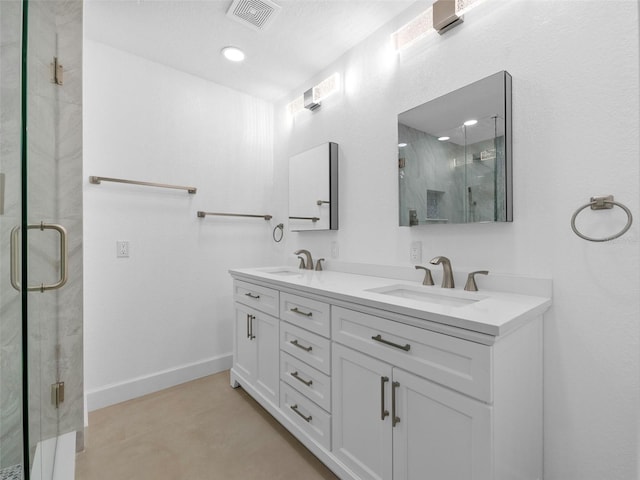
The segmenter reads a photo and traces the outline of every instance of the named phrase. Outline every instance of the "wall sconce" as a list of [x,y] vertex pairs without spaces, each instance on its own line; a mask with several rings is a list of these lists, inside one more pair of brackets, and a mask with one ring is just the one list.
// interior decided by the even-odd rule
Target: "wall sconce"
[[287,109],[292,116],[306,108],[311,111],[317,110],[321,105],[321,101],[337,91],[339,88],[339,75],[335,72],[334,74],[308,90],[287,105]]
[[416,17],[391,35],[391,38],[396,51],[400,51],[428,35],[432,31],[442,34],[463,22],[463,15],[484,0],[436,0],[431,7]]
[[437,0],[432,4],[433,14],[433,28],[441,35],[447,31],[463,22],[463,17],[458,15],[456,11],[456,0]]

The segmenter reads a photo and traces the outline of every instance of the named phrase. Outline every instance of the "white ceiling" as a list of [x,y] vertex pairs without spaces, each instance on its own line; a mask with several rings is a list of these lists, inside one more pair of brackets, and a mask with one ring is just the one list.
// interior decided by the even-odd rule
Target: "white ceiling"
[[[279,99],[301,85],[351,48],[414,3],[417,0],[274,0],[281,8],[273,20],[263,31],[255,31],[227,17],[226,13],[233,0],[86,0],[85,5],[85,37],[270,101]],[[242,47],[248,57],[240,64],[231,63],[220,56],[220,50],[227,45]],[[421,0],[427,7],[432,2]]]

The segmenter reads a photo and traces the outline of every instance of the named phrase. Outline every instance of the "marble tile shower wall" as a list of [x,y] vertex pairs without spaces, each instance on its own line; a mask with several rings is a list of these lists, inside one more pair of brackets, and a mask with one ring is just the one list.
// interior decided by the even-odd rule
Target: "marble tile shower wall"
[[[82,246],[82,2],[78,0],[62,1],[41,0],[29,2],[28,123],[29,127],[28,170],[29,179],[28,208],[30,223],[59,223],[67,229],[69,242],[68,283],[59,290],[30,293],[29,309],[30,375],[30,410],[40,412],[29,420],[32,449],[37,441],[72,431],[83,431]],[[55,282],[58,275],[58,243],[55,233],[30,230],[29,284]],[[65,382],[65,400],[57,410],[51,403],[50,385],[58,380]],[[55,55],[64,67],[64,84],[58,86],[51,82],[50,65]]]
[[20,223],[20,124],[21,6],[19,1],[0,1],[0,172],[5,175],[4,211],[0,216],[0,263],[3,267],[0,278],[0,470],[20,463],[22,455],[21,401],[21,305],[19,292],[11,287],[10,278],[4,266],[10,265],[9,237],[11,229]]

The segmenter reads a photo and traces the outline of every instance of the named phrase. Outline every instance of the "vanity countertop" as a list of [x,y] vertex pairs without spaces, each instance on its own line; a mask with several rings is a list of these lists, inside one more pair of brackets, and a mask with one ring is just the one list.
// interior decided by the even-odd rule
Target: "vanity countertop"
[[302,270],[289,267],[230,269],[231,276],[238,280],[257,282],[279,288],[317,295],[415,318],[417,322],[421,320],[478,333],[483,336],[494,337],[502,336],[544,313],[552,303],[550,298],[492,291],[468,292],[461,288],[444,289],[439,286],[424,286],[416,282],[325,270],[325,271]]

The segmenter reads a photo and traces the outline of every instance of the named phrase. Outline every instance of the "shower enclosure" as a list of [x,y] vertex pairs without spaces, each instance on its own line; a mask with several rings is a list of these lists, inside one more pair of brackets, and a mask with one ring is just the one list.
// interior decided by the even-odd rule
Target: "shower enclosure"
[[1,0],[0,5],[0,479],[38,479],[71,478],[60,454],[72,455],[83,442],[82,297],[82,99],[81,87],[82,1],[41,1]]

